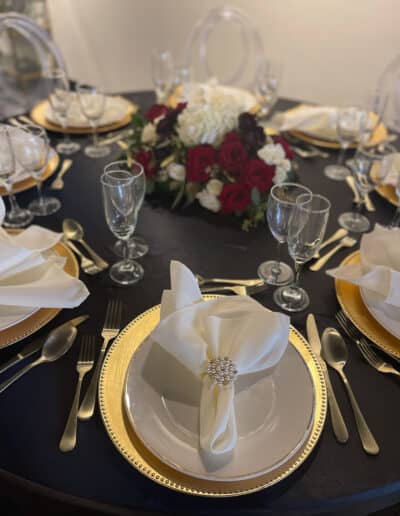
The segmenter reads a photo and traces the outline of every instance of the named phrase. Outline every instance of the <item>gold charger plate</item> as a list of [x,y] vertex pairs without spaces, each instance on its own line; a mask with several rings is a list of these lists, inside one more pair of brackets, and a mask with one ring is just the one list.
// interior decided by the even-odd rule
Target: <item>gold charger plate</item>
[[[13,194],[19,193],[29,189],[37,185],[36,181],[33,177],[29,177],[21,181],[17,182],[13,185]],[[50,160],[42,176],[42,180],[45,180],[52,176],[57,169],[60,161],[59,155],[55,152],[53,156]],[[0,187],[0,196],[4,196],[9,195],[4,187]]]
[[[0,332],[0,349],[15,343],[32,334],[44,326],[55,317],[62,310],[59,308],[42,308],[26,319],[15,325]],[[70,249],[62,243],[58,243],[53,249],[59,256],[66,258],[66,263],[64,267],[65,272],[74,277],[79,277],[79,267],[76,258]],[[9,232],[16,232],[15,230]]]
[[[189,476],[171,468],[162,462],[147,449],[137,436],[130,424],[123,403],[125,377],[132,355],[159,322],[160,306],[155,306],[137,317],[122,331],[109,350],[103,364],[99,385],[99,402],[103,421],[110,438],[117,449],[128,462],[140,472],[155,482],[173,490],[188,494],[209,497],[227,497],[243,495],[263,489],[279,482],[289,475],[301,465],[311,453],[319,438],[324,425],[327,407],[326,389],[321,369],[309,345],[297,330],[291,327],[290,342],[302,356],[309,370],[314,386],[314,420],[309,437],[300,449],[275,471],[254,478],[241,481],[225,482],[204,480]],[[205,296],[205,299],[211,299],[216,296]]]
[[379,195],[387,200],[392,204],[397,207],[400,205],[399,200],[396,193],[395,188],[393,185],[380,185],[375,188],[375,189]]
[[[88,127],[68,127],[64,130],[61,125],[50,122],[45,115],[48,102],[49,101],[45,100],[36,105],[32,110],[30,114],[31,119],[36,123],[48,130],[62,133],[73,134],[92,134],[93,132],[92,128]],[[128,113],[120,120],[111,124],[102,125],[97,128],[97,132],[101,133],[115,130],[123,127],[129,124],[131,121],[132,114],[136,112],[138,108],[136,105],[128,101],[129,103]]]
[[[337,298],[342,309],[346,315],[359,330],[378,347],[387,353],[397,358],[400,358],[400,340],[396,338],[375,320],[368,310],[363,301],[360,292],[359,287],[343,280],[335,279],[335,286]],[[360,262],[360,252],[356,251],[344,259],[340,266],[358,263]]]

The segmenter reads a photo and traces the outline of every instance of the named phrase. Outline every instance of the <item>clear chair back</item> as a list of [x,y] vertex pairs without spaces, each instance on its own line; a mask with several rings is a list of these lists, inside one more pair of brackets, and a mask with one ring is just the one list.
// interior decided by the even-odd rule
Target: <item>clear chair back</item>
[[383,99],[385,104],[383,118],[384,123],[392,130],[399,132],[400,130],[400,55],[398,55],[388,64],[379,78],[377,85],[377,93],[380,99]]

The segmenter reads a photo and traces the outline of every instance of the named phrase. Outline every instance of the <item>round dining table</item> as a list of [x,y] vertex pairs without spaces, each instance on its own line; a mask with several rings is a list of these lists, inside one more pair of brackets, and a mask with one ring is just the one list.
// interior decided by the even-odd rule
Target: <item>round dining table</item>
[[[8,516],[31,514],[52,515],[142,515],[163,514],[236,516],[338,514],[369,514],[400,503],[400,415],[397,411],[400,400],[400,383],[396,377],[379,373],[366,363],[353,343],[347,339],[349,355],[346,371],[362,410],[380,446],[379,456],[369,456],[363,451],[348,398],[337,373],[330,369],[330,376],[350,434],[348,444],[340,444],[335,440],[329,418],[317,445],[307,460],[291,475],[273,487],[248,495],[223,499],[197,497],[172,491],[153,482],[136,470],[120,455],[107,434],[98,407],[93,418],[86,422],[79,422],[77,447],[70,453],[61,453],[58,446],[72,402],[77,376],[75,369],[78,353],[77,343],[61,360],[34,369],[0,395],[0,499],[1,515]],[[90,318],[80,329],[81,334],[94,333],[101,346],[101,332],[108,300],[114,298],[122,300],[124,325],[149,308],[159,303],[163,289],[169,288],[169,266],[172,259],[181,261],[193,270],[207,277],[257,278],[257,268],[262,261],[276,257],[276,243],[265,223],[250,232],[242,232],[239,219],[211,213],[197,206],[175,211],[160,203],[145,201],[140,213],[136,233],[146,239],[151,249],[140,261],[144,268],[144,278],[134,286],[121,287],[111,282],[107,270],[95,276],[81,275],[90,292],[88,299],[77,309],[65,310],[34,336],[45,336],[50,329],[80,314],[89,314]],[[109,157],[102,159],[89,159],[82,151],[72,156],[73,166],[65,176],[65,189],[51,192],[63,203],[60,211],[48,217],[36,218],[33,222],[60,232],[63,219],[69,217],[78,220],[84,228],[86,241],[111,264],[116,258],[112,250],[115,239],[105,224],[99,180],[105,165],[123,153],[115,144]],[[323,167],[337,159],[337,151],[329,150],[329,158],[296,159],[298,181],[331,200],[332,205],[326,236],[338,230],[338,215],[352,208],[352,193],[345,182],[330,180],[323,175]],[[314,273],[306,268],[301,281],[311,299],[309,309],[291,316],[291,323],[305,335],[306,316],[310,312],[315,314],[320,332],[329,325],[338,328],[335,317],[338,308],[333,279],[326,274],[326,267]],[[376,222],[387,226],[394,214],[395,207],[375,192],[370,194],[377,211],[368,214],[372,227]],[[125,96],[145,110],[154,102],[153,92],[137,92]],[[0,364],[6,361],[35,337],[31,337],[0,351]],[[254,297],[263,305],[274,310],[273,286]],[[19,204],[26,206],[37,194],[32,189],[18,195]],[[337,266],[353,249],[343,249],[330,260],[330,266]],[[287,109],[296,103],[282,98],[276,106],[277,110]],[[2,382],[19,369],[19,364],[3,374]],[[73,136],[84,147],[90,138]],[[62,136],[50,133],[52,145]],[[290,259],[285,249],[283,259],[289,263]]]

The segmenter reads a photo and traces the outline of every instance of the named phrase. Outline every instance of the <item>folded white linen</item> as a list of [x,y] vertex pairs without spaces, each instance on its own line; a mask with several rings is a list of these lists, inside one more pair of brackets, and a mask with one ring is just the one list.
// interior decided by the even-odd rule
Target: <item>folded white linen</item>
[[[233,449],[237,440],[237,434],[234,404],[234,377],[234,369],[238,375],[259,371],[275,366],[284,354],[288,341],[290,325],[289,317],[283,314],[271,312],[249,297],[241,296],[219,298],[207,302],[203,300],[197,281],[191,271],[184,265],[176,261],[171,261],[171,289],[163,292],[161,304],[161,321],[150,337],[172,355],[202,381],[202,391],[200,405],[200,448],[211,454],[223,454]],[[225,358],[230,367],[226,372],[226,382],[222,384],[218,383],[212,370],[213,361]]]
[[360,263],[342,266],[327,271],[327,275],[355,284],[379,294],[383,302],[400,308],[400,228],[389,229],[376,224],[373,231],[362,236],[360,247],[360,255],[361,259]]
[[271,120],[271,126],[281,131],[295,129],[320,138],[331,140],[337,140],[336,125],[336,120],[337,108],[328,106],[313,106],[305,104],[301,104],[295,108],[284,112],[277,113]]
[[392,156],[392,160],[391,167],[383,182],[383,184],[387,184],[391,185],[395,187],[400,187],[400,153],[396,153],[396,154]]

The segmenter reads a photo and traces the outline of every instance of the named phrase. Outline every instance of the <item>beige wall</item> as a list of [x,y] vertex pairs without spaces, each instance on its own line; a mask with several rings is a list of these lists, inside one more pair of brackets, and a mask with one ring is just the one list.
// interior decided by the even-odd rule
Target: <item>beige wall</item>
[[[253,18],[261,33],[267,55],[282,60],[284,64],[283,96],[326,103],[341,103],[360,102],[374,84],[386,63],[400,51],[400,0],[232,0],[228,2],[213,0],[48,0],[54,36],[64,54],[71,77],[100,84],[110,92],[151,88],[149,64],[151,49],[156,48],[168,48],[178,56],[194,22],[211,8],[226,3],[242,8]],[[234,59],[234,53],[228,49],[223,58],[228,61]]]

